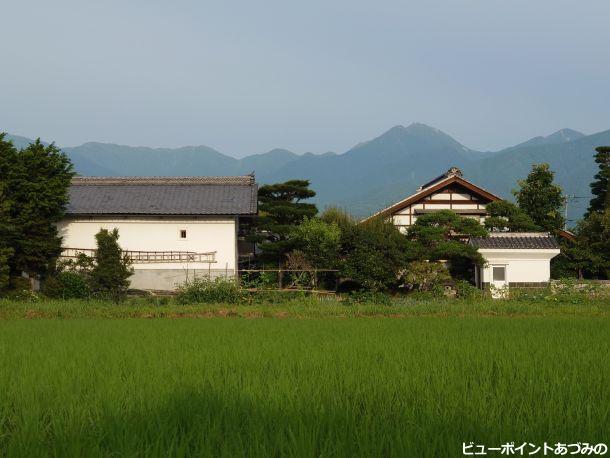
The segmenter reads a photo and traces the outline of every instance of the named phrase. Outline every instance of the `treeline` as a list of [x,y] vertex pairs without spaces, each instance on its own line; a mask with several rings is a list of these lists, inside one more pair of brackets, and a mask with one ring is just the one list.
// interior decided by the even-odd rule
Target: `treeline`
[[554,174],[547,164],[535,164],[526,179],[518,181],[519,189],[514,191],[516,203],[497,201],[486,205],[489,215],[483,227],[475,220],[460,216],[449,210],[422,215],[403,234],[388,220],[380,218],[357,222],[348,213],[337,208],[330,208],[319,214],[315,205],[306,201],[315,195],[307,180],[296,180],[261,187],[259,194],[259,215],[250,236],[260,251],[258,258],[259,267],[279,267],[296,270],[337,269],[342,279],[349,281],[354,289],[379,291],[405,289],[426,290],[436,288],[449,281],[473,281],[473,266],[482,265],[483,259],[475,249],[464,242],[471,236],[485,236],[491,231],[531,232],[544,231],[557,237],[563,252],[551,262],[553,278],[569,277],[606,279],[610,277],[610,213],[608,187],[610,176],[610,147],[598,147],[595,156],[599,169],[591,185],[593,196],[586,217],[577,224],[573,238],[563,230],[565,223],[562,212],[565,203],[562,189],[554,181]]
[[[564,196],[547,164],[537,164],[514,192],[517,204],[504,201],[490,203],[487,207],[490,216],[483,227],[475,220],[461,217],[449,210],[423,215],[403,234],[389,221],[380,218],[359,222],[340,209],[331,207],[320,214],[314,204],[307,201],[316,195],[306,180],[295,180],[260,187],[259,193],[259,214],[249,231],[249,240],[255,242],[259,253],[255,261],[256,266],[299,270],[332,269],[353,289],[376,291],[413,289],[426,290],[436,288],[449,281],[467,281],[473,278],[473,267],[483,263],[482,256],[464,241],[473,236],[484,236],[490,231],[547,231],[558,236],[565,224],[562,214]],[[65,216],[70,180],[75,175],[70,159],[53,145],[45,145],[38,140],[25,148],[17,149],[0,134],[0,292],[13,288],[24,281],[57,280],[59,271],[75,273],[84,282],[81,286],[91,292],[107,293],[115,297],[126,291],[131,270],[118,245],[118,233],[108,232],[98,234],[98,259],[82,259],[81,265],[68,265],[57,262],[61,252],[61,238],[57,231],[57,223]],[[591,186],[593,196],[584,219],[576,225],[574,241],[559,237],[563,253],[552,261],[552,270],[555,277],[610,278],[610,147],[598,147],[594,156],[599,169]],[[76,279],[64,274],[66,282]]]

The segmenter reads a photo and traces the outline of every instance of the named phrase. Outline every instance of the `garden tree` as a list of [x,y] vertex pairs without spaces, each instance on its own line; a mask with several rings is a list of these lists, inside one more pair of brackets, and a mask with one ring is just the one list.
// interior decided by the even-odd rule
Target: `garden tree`
[[590,204],[587,212],[585,215],[586,218],[593,213],[598,212],[602,212],[610,207],[610,192],[609,188],[610,180],[610,146],[601,146],[596,149],[595,161],[598,165],[599,169],[598,173],[594,176],[595,180],[590,185],[592,193],[594,197],[590,200]]
[[309,180],[291,180],[286,182],[262,186],[258,191],[259,215],[254,224],[254,232],[248,239],[259,244],[262,251],[263,261],[279,264],[283,262],[285,254],[291,249],[291,243],[289,235],[293,227],[303,222],[305,218],[312,218],[318,213],[315,204],[301,202],[315,196],[315,192],[309,188]]
[[354,217],[345,210],[338,207],[331,206],[326,208],[320,216],[321,220],[327,223],[332,223],[336,224],[340,228],[352,226],[357,223]]
[[485,221],[485,227],[491,231],[502,231],[521,232],[536,231],[540,229],[527,214],[513,203],[502,200],[491,202],[486,205],[486,209],[489,214]]
[[554,173],[549,169],[549,164],[544,163],[542,164],[534,164],[531,171],[525,180],[519,180],[520,190],[513,191],[520,209],[524,211],[533,221],[533,222],[543,230],[554,233],[563,228],[564,224],[564,219],[561,213],[561,209],[564,202],[563,194],[561,188],[557,185],[553,183]]
[[359,289],[373,291],[382,291],[396,287],[398,283],[399,271],[404,268],[408,260],[408,241],[391,222],[380,219],[373,219],[361,224],[346,224],[341,227],[341,250],[340,273],[343,278],[350,279]]
[[11,248],[15,233],[14,225],[11,217],[13,202],[9,197],[8,193],[10,169],[16,161],[17,151],[11,142],[4,141],[5,134],[0,132],[0,290],[7,288],[9,280],[10,270],[9,263],[15,250]]
[[460,216],[451,210],[443,210],[419,216],[416,221],[407,231],[407,237],[409,241],[409,260],[431,261],[446,260],[450,261],[450,270],[453,277],[468,277],[471,264],[482,265],[484,260],[476,248],[463,241],[472,236],[483,237],[487,235],[486,229],[476,220]]
[[399,272],[399,278],[405,288],[412,289],[416,289],[419,291],[429,291],[438,287],[442,287],[445,282],[451,280],[451,276],[445,266],[440,263],[424,261],[413,261],[408,263],[406,268]]
[[6,234],[7,245],[13,253],[7,258],[11,277],[25,272],[32,277],[38,277],[45,274],[59,255],[61,250],[61,239],[58,234],[56,224],[63,216],[67,204],[70,181],[73,175],[72,165],[66,155],[52,144],[46,146],[38,140],[27,147],[18,151],[8,145],[1,136],[0,141],[0,170],[3,198],[8,203],[2,210],[0,217],[0,231]]
[[129,278],[133,273],[130,259],[124,254],[118,242],[119,236],[118,229],[114,228],[111,232],[106,229],[101,229],[96,235],[97,248],[95,258],[95,263],[90,273],[91,288],[94,292],[118,301],[123,298],[126,293],[129,286]]
[[579,223],[576,230],[577,238],[576,246],[580,251],[584,257],[588,257],[588,264],[584,265],[583,269],[585,276],[589,277],[606,279],[610,278],[610,207],[602,212],[596,212],[592,213],[586,218]]
[[337,266],[341,239],[341,231],[337,223],[327,223],[317,218],[306,218],[302,223],[292,228],[288,236],[288,239],[293,249],[298,250],[303,254],[306,261],[310,263],[313,267],[321,269],[325,268],[329,269]]
[[576,242],[561,241],[561,254],[552,260],[551,266],[553,277],[572,276],[578,276],[578,278],[608,278],[610,274],[610,230],[610,226],[608,213],[610,208],[610,193],[607,188],[610,181],[610,147],[604,146],[596,148],[595,162],[599,165],[599,170],[590,186],[593,194],[589,207],[584,219],[579,222],[576,229]]

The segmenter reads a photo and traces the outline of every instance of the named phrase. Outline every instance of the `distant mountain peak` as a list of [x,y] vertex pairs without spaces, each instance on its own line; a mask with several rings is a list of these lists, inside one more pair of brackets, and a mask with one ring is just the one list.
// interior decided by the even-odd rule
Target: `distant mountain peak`
[[586,135],[578,131],[568,128],[563,128],[547,136],[537,136],[517,145],[513,148],[529,146],[560,144],[574,141],[586,136]]

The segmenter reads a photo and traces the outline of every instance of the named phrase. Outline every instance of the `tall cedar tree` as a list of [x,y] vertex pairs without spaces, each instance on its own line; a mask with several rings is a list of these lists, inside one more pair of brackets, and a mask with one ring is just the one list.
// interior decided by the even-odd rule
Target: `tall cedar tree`
[[90,278],[94,292],[117,301],[123,298],[129,287],[129,278],[133,273],[130,260],[123,252],[118,242],[119,236],[118,228],[111,231],[102,228],[96,235],[97,249],[95,257],[95,264],[91,271]]
[[610,146],[601,146],[596,149],[595,161],[598,165],[599,169],[598,173],[594,176],[595,180],[590,185],[592,193],[594,197],[591,199],[589,207],[585,217],[586,219],[591,213],[600,212],[610,208],[610,193],[609,189],[610,181]]
[[309,188],[309,180],[291,180],[286,182],[262,186],[258,191],[259,215],[255,224],[255,235],[249,238],[258,243],[262,251],[262,261],[280,265],[284,262],[285,254],[292,248],[292,243],[289,237],[292,228],[302,222],[307,218],[312,218],[318,213],[315,204],[301,202],[317,195],[314,191]]
[[562,190],[559,186],[553,183],[554,173],[549,169],[549,164],[544,163],[542,164],[534,164],[531,171],[525,180],[519,180],[520,190],[512,192],[516,197],[519,208],[529,215],[533,222],[543,230],[554,233],[563,228],[564,220],[561,211],[564,201]]
[[9,167],[16,163],[17,151],[13,144],[3,140],[6,134],[0,133],[0,291],[8,287],[10,270],[9,262],[11,261],[14,251],[11,247],[15,236],[15,230],[11,215],[14,204],[8,193],[9,187]]
[[45,146],[39,139],[20,151],[6,144],[3,134],[0,138],[0,174],[5,202],[1,213],[0,231],[7,232],[8,245],[12,252],[8,259],[10,275],[17,276],[24,272],[35,278],[46,273],[59,255],[61,250],[61,241],[55,224],[62,219],[69,197],[68,193],[70,181],[74,174],[70,160],[53,144]]

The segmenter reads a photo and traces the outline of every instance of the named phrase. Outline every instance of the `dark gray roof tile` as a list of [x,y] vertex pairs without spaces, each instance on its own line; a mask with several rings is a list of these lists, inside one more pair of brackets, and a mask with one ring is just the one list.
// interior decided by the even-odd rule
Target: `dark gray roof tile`
[[470,239],[470,244],[481,249],[559,249],[559,245],[555,238],[547,233],[491,233],[488,238],[474,237]]
[[70,188],[70,199],[67,209],[67,215],[133,214],[146,215],[251,215],[257,213],[257,186],[252,175],[242,177],[78,177],[74,179]]

